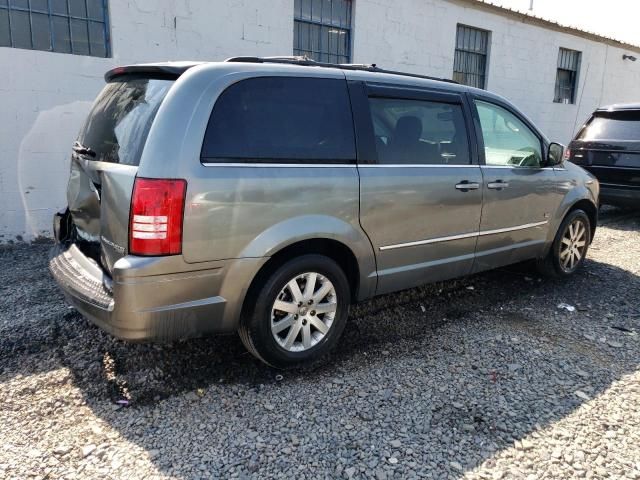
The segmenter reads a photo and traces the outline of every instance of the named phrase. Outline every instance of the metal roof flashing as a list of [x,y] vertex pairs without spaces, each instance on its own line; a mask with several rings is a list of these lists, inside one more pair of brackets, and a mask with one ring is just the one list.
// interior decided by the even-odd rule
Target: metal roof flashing
[[623,49],[632,50],[640,54],[640,45],[634,44],[601,34],[574,26],[560,23],[556,21],[521,10],[518,10],[503,6],[490,0],[448,0],[455,2],[461,2],[472,5],[476,7],[485,7],[499,14],[515,16],[519,18],[523,21],[529,21],[540,24],[542,26],[566,33],[571,34],[599,42],[604,43]]

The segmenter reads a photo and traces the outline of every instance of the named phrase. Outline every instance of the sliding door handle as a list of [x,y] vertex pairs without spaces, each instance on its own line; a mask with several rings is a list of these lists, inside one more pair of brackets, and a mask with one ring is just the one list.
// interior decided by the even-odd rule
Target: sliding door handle
[[476,190],[480,188],[480,184],[475,182],[470,182],[466,180],[465,180],[455,185],[455,188],[459,190],[464,192],[472,190]]
[[487,184],[487,188],[492,189],[501,190],[501,189],[509,187],[509,183],[501,180],[498,180],[494,182],[490,182]]

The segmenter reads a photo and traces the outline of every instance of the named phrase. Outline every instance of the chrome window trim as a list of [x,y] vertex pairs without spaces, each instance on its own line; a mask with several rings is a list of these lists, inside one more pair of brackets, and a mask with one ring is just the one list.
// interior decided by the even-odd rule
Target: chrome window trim
[[567,170],[563,167],[536,167],[524,166],[494,165],[479,165],[484,169],[519,169],[542,170]]
[[349,167],[368,168],[388,168],[392,167],[405,168],[440,168],[444,167],[451,168],[467,168],[471,167],[480,168],[479,164],[455,165],[423,164],[334,164],[330,163],[326,164],[316,163],[264,163],[260,162],[246,163],[228,163],[206,162],[200,162],[204,167],[258,167],[281,168],[302,168],[306,167],[315,168],[345,168]]
[[384,246],[378,247],[381,251],[429,244],[449,241],[461,239],[477,237],[515,231],[541,226],[546,224],[549,222],[545,220],[546,221],[537,222],[510,227],[498,229],[481,231],[462,234],[435,238],[398,244]]
[[269,163],[255,162],[251,163],[239,162],[201,162],[201,165],[208,167],[239,167],[252,168],[257,167],[280,168],[302,168],[306,167],[315,168],[350,168],[354,167],[363,168],[465,168],[500,169],[520,169],[551,170],[564,171],[566,168],[552,167],[529,167],[507,166],[469,164],[454,164],[450,165],[444,164],[355,164],[336,164],[330,163],[326,164],[316,163]]
[[262,163],[258,162],[248,163],[227,163],[205,162],[201,162],[202,165],[206,167],[236,167],[253,168],[257,167],[276,168],[354,168],[358,166],[355,164],[335,164],[305,163],[296,164],[294,163]]
[[460,168],[479,167],[479,164],[450,164],[452,165],[444,164],[359,164],[358,167],[361,168],[389,168],[393,167],[398,168],[440,168],[444,167],[449,168]]

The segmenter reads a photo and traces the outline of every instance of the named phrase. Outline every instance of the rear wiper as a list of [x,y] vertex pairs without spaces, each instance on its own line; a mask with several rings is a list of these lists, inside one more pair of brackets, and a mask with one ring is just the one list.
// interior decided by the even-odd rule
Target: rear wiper
[[96,152],[89,148],[76,141],[73,145],[72,150],[76,153],[82,155],[86,155],[92,157],[96,157]]

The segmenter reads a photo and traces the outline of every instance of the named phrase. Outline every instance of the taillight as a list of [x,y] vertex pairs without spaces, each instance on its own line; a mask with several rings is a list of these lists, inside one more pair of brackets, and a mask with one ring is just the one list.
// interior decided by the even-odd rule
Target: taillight
[[186,181],[181,179],[158,179],[136,178],[133,189],[130,218],[129,233],[129,253],[136,255],[167,255],[180,254],[182,250],[182,229]]
[[566,148],[564,154],[564,158],[562,159],[569,161],[571,157],[571,150],[568,148]]

